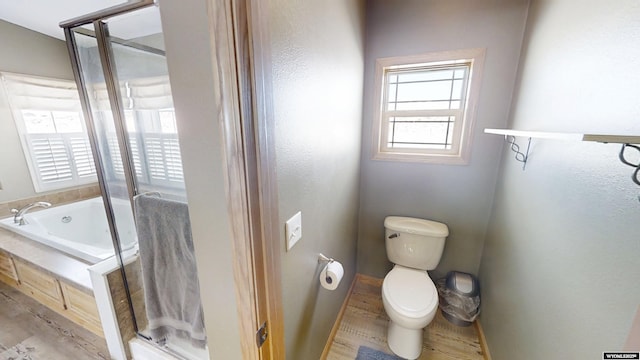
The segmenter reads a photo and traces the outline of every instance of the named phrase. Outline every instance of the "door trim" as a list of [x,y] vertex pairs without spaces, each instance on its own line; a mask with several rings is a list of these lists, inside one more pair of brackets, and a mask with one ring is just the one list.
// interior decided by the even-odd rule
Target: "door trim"
[[254,216],[252,224],[255,230],[254,251],[257,274],[262,273],[262,278],[257,277],[259,300],[259,317],[267,321],[269,331],[268,348],[263,348],[262,359],[285,360],[284,327],[284,317],[282,305],[281,254],[281,228],[279,223],[275,144],[275,128],[273,112],[270,52],[270,40],[268,28],[268,3],[261,0],[243,0],[245,4],[248,46],[246,56],[251,82],[241,88],[241,99],[251,94],[252,114],[243,121],[246,143],[252,145],[251,156],[247,156],[249,169],[255,169],[255,176],[251,176],[249,195],[253,193],[252,210],[259,210],[259,216]]
[[[275,161],[274,129],[272,111],[268,31],[266,5],[258,0],[229,0],[228,26],[226,35],[231,37],[235,64],[220,65],[229,71],[227,89],[235,88],[233,101],[235,109],[228,108],[228,116],[223,117],[224,146],[227,165],[229,212],[231,221],[235,255],[234,268],[242,352],[244,359],[280,360],[285,358],[280,259],[280,238]],[[263,346],[258,350],[255,339],[256,330],[266,321],[269,335]],[[221,15],[212,13],[216,6],[210,8],[210,21]]]

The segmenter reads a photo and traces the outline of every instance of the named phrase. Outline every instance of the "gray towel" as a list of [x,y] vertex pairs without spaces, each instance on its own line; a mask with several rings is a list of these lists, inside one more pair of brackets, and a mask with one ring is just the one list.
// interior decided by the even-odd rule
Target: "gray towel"
[[141,261],[146,310],[152,340],[162,343],[170,336],[174,336],[191,341],[196,346],[203,348],[206,344],[206,339],[194,251],[187,204],[175,201],[144,195],[134,198],[135,215]]

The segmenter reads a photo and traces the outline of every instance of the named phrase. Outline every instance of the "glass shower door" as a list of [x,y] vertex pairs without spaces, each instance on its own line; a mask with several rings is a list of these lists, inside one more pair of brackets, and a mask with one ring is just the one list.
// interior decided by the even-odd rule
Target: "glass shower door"
[[119,83],[119,96],[122,107],[138,193],[153,192],[160,192],[165,196],[182,201],[187,201],[178,138],[177,125],[164,49],[163,36],[159,17],[158,8],[154,6],[127,15],[110,19],[108,23],[109,34],[108,38],[112,50],[113,60]]
[[178,125],[173,104],[158,8],[151,6],[134,11],[98,20],[72,30],[81,81],[89,114],[90,131],[94,137],[101,164],[104,197],[109,205],[112,218],[112,230],[122,271],[134,327],[138,335],[187,359],[208,359],[193,247],[191,240],[185,186],[178,137]]
[[89,134],[95,134],[95,139],[102,164],[97,165],[103,174],[105,189],[116,226],[116,234],[118,239],[116,252],[128,255],[135,252],[136,238],[133,215],[130,205],[126,182],[122,175],[122,155],[116,139],[108,135],[115,129],[115,123],[106,91],[102,65],[100,59],[97,41],[94,36],[84,35],[88,33],[83,29],[83,33],[76,33],[76,42],[83,72],[85,86],[89,94],[92,122],[88,123]]

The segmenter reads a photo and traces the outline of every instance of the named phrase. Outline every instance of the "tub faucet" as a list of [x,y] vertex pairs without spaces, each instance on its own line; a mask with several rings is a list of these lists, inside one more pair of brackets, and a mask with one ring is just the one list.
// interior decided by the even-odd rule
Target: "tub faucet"
[[51,203],[45,202],[36,202],[27,205],[19,209],[11,209],[11,213],[14,214],[14,223],[18,223],[20,226],[25,225],[28,223],[24,217],[25,214],[31,209],[36,207],[40,207],[47,208],[51,206]]

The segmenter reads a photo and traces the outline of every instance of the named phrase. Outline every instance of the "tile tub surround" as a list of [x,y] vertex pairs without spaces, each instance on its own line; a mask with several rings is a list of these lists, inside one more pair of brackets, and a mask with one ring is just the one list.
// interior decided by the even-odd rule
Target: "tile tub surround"
[[[54,206],[92,198],[100,196],[100,190],[98,184],[92,184],[94,185],[80,187],[71,189],[27,198],[8,201],[9,202],[0,203],[0,218],[8,217],[12,215],[10,210],[14,208],[18,209],[26,205],[39,201],[43,201],[51,203]],[[37,207],[30,211],[38,211]]]

